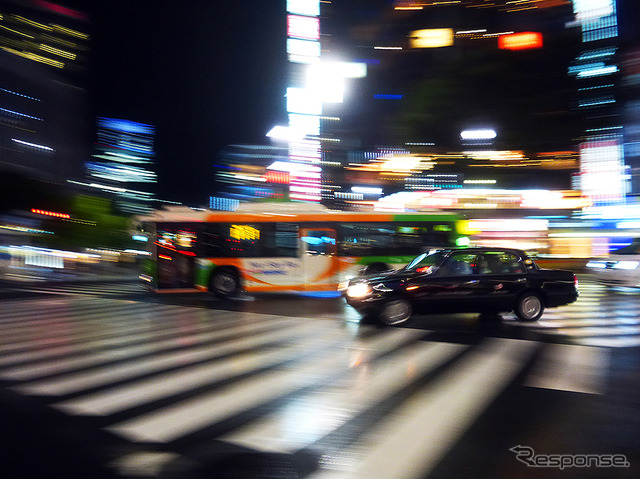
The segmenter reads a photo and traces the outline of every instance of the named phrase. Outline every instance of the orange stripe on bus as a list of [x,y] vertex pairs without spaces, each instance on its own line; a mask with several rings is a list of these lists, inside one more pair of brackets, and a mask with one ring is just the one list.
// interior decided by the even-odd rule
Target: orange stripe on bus
[[313,283],[321,281],[325,279],[333,277],[340,269],[340,262],[333,256],[330,268],[328,269],[318,276],[312,279],[311,282]]

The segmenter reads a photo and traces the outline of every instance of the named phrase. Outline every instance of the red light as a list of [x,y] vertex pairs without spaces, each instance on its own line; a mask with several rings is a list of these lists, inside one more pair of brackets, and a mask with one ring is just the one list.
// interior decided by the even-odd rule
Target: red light
[[288,172],[284,172],[271,170],[266,173],[265,178],[267,182],[274,183],[285,184],[289,184],[290,180],[290,175]]
[[31,209],[31,212],[37,214],[54,217],[67,219],[70,218],[70,214],[58,213],[44,210],[36,209]]
[[500,49],[511,50],[519,50],[541,48],[543,44],[542,34],[538,32],[522,32],[507,35],[503,35],[498,38],[498,46]]
[[36,3],[40,6],[53,12],[66,16],[79,20],[88,21],[89,19],[85,13],[75,10],[59,5],[53,3],[45,0],[37,0]]

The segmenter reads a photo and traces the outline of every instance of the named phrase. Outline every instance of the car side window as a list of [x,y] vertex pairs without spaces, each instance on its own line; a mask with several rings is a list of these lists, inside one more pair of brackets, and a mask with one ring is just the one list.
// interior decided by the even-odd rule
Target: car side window
[[485,252],[480,263],[480,274],[514,274],[523,273],[525,270],[519,258],[514,254],[506,252]]
[[478,259],[477,255],[473,254],[452,254],[443,264],[436,273],[437,276],[465,276],[475,274],[477,273]]

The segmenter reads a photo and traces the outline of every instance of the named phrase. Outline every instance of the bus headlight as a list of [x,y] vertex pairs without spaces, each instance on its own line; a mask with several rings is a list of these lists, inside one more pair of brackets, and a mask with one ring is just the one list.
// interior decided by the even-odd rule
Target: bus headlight
[[371,293],[371,289],[368,284],[364,283],[358,283],[348,287],[345,294],[351,298],[361,298],[365,297]]

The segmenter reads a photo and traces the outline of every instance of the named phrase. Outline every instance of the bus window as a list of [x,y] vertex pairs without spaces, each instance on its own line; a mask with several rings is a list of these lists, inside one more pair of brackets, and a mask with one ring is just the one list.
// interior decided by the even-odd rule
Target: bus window
[[208,257],[298,257],[298,225],[291,223],[237,224],[220,223],[206,224],[202,236],[201,243],[204,255]]
[[257,257],[262,256],[263,242],[263,236],[259,225],[249,224],[214,223],[205,225],[201,241],[204,254],[209,257]]
[[396,255],[414,255],[434,247],[450,246],[451,225],[432,225],[425,223],[407,223],[395,222],[393,223],[362,223],[344,224],[340,225],[339,252],[340,256],[373,256]]
[[305,229],[301,238],[304,250],[306,254],[317,255],[334,255],[336,252],[336,245],[335,232],[334,230],[314,229]]
[[264,256],[277,257],[298,257],[298,224],[294,223],[272,223],[262,225],[262,232],[264,240]]

